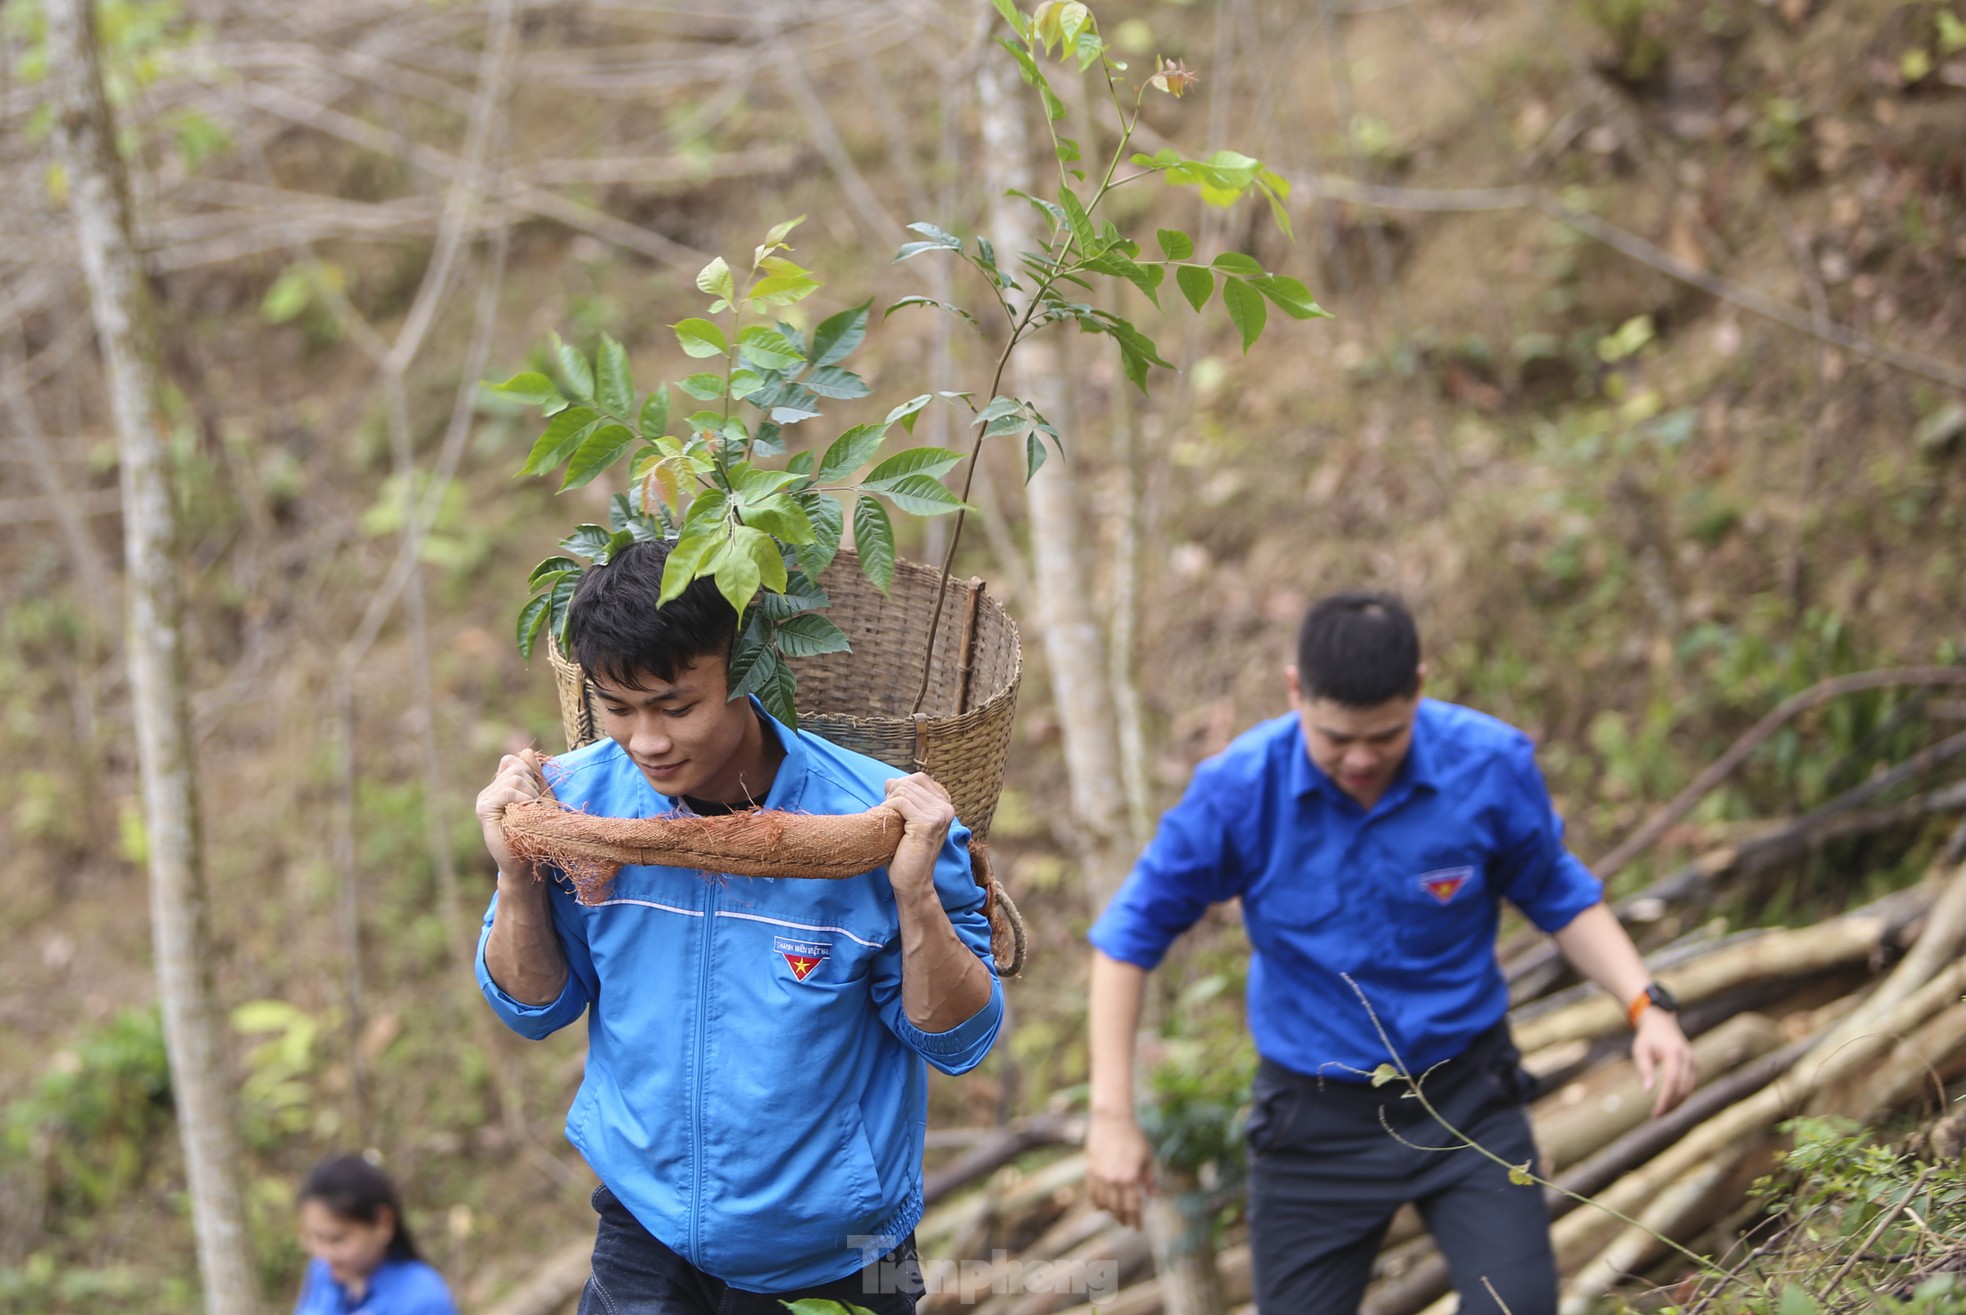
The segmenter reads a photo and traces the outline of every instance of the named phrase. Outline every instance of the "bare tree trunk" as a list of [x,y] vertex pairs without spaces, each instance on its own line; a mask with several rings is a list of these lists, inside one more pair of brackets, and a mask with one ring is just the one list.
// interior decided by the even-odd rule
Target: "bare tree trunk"
[[[1118,745],[1118,724],[1108,684],[1107,644],[1095,608],[1088,606],[1086,556],[1080,528],[1089,504],[1073,466],[1079,455],[1068,436],[1066,460],[1053,460],[1028,487],[1034,591],[1067,767],[1073,827],[1091,906],[1101,908],[1117,887],[1132,856],[1125,851],[1129,832]],[[980,71],[985,183],[991,199],[990,224],[999,250],[1012,253],[1039,247],[1028,203],[1005,194],[1010,189],[1030,192],[1027,117],[1014,73],[1007,62],[991,60]],[[1055,338],[1039,337],[1020,345],[1011,363],[1011,388],[1068,433],[1066,386]]]
[[133,246],[127,184],[103,90],[91,0],[48,0],[45,6],[51,81],[60,99],[57,137],[119,435],[128,605],[126,642],[141,768],[154,944],[177,1113],[186,1161],[200,1267],[209,1315],[255,1315],[259,1295],[239,1181],[240,1158],[211,971],[212,961],[194,766],[183,674],[175,515],[159,412],[159,347],[148,287]]
[[[1090,501],[1075,469],[1082,449],[1073,442],[1067,383],[1055,337],[1021,343],[1011,363],[1011,391],[1031,402],[1066,434],[1067,458],[1053,461],[1027,486],[1033,561],[1031,574],[1067,766],[1073,828],[1091,907],[1101,908],[1117,888],[1131,860],[1135,832],[1122,769],[1120,722],[1111,687],[1116,672],[1098,608],[1089,605],[1087,554],[1081,530]],[[1013,253],[1038,248],[1031,207],[1008,191],[1035,192],[1030,174],[1025,103],[1008,64],[991,60],[980,73],[981,117],[986,183],[991,199],[990,226],[999,251]],[[1211,1220],[1158,1201],[1150,1205],[1149,1234],[1168,1315],[1220,1315],[1224,1304],[1214,1256]]]

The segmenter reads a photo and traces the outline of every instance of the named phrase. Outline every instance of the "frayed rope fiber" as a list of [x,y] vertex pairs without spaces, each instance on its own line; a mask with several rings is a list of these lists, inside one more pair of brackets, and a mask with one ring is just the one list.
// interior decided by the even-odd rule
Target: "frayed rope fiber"
[[[618,869],[630,865],[663,866],[750,877],[846,879],[890,864],[906,829],[899,811],[882,804],[860,814],[818,815],[756,809],[717,817],[673,816],[633,819],[598,816],[570,809],[549,797],[507,805],[503,824],[507,843],[520,861],[549,864],[567,875],[581,904],[594,904],[606,898]],[[1022,970],[1026,935],[1016,908],[995,878],[982,843],[971,842],[973,876],[985,896],[985,911],[992,926],[992,951],[1000,973],[1013,976]]]

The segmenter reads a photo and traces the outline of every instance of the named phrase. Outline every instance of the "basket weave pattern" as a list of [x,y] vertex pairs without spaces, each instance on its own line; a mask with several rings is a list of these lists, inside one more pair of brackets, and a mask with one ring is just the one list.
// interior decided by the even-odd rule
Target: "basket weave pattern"
[[[959,818],[978,837],[987,836],[1002,785],[1021,674],[1019,639],[1014,622],[978,580],[948,582],[922,713],[913,714],[941,572],[922,564],[898,561],[890,593],[884,596],[866,578],[851,551],[842,551],[820,581],[833,603],[827,614],[847,636],[853,651],[796,661],[801,727],[904,771],[924,770],[949,792]],[[600,722],[591,691],[578,665],[555,645],[549,647],[569,749],[600,738]]]

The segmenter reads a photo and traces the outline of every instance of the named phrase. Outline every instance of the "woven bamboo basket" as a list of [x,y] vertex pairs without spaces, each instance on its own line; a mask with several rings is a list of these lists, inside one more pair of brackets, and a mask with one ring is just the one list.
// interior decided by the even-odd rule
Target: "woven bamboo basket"
[[[801,728],[905,771],[927,771],[949,792],[959,818],[979,838],[987,836],[1001,790],[1021,675],[1020,641],[1014,622],[979,580],[948,580],[922,713],[914,713],[941,572],[922,564],[898,561],[890,593],[884,596],[866,578],[854,554],[843,550],[820,580],[833,602],[827,614],[849,638],[853,651],[796,661]],[[601,738],[592,692],[578,665],[554,645],[549,649],[570,749]]]

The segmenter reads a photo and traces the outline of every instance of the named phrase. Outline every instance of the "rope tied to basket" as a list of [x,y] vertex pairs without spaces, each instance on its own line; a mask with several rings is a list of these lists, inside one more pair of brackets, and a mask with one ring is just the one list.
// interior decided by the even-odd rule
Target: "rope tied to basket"
[[[551,864],[567,876],[580,903],[591,905],[606,899],[621,866],[664,866],[740,876],[840,880],[890,864],[903,837],[904,823],[898,810],[883,804],[858,814],[818,815],[776,810],[749,810],[722,816],[603,817],[572,809],[549,797],[508,805],[502,820],[507,844],[521,861]],[[985,845],[972,838],[969,848],[973,878],[984,896],[984,911],[990,923],[993,957],[1002,976],[1017,976],[1023,965],[1026,935],[1016,907],[995,877]]]

